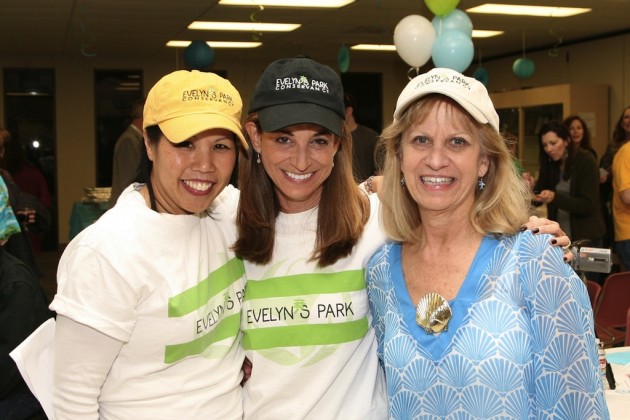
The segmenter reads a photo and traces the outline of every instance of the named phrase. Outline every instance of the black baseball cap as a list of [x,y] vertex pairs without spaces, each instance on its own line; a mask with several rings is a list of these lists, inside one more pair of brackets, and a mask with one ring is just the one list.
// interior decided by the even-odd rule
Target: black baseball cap
[[288,126],[301,123],[312,123],[322,126],[338,136],[342,136],[342,128],[345,117],[345,108],[343,98],[343,87],[339,76],[329,67],[306,57],[297,57],[276,60],[267,67],[256,84],[250,103],[249,113],[257,112],[262,129],[268,132],[275,131]]

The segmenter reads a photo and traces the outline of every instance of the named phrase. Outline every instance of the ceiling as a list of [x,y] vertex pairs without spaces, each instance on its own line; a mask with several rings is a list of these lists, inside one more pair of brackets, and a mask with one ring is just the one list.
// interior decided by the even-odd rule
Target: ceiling
[[[2,0],[0,50],[0,56],[88,57],[111,58],[169,59],[182,52],[165,46],[168,40],[228,40],[251,41],[255,34],[199,31],[188,30],[187,25],[194,20],[252,21],[303,24],[299,30],[287,33],[266,33],[262,35],[263,46],[255,49],[241,50],[215,50],[215,59],[239,59],[272,60],[280,57],[304,54],[323,61],[335,61],[340,46],[361,43],[392,44],[394,28],[401,19],[412,14],[419,14],[432,21],[433,16],[422,0],[360,0],[341,9],[288,9],[220,6],[213,0]],[[493,0],[494,3],[513,3],[594,8],[591,13],[553,20],[549,18],[468,14],[475,29],[506,31],[503,35],[486,39],[474,39],[476,61],[481,53],[482,61],[521,53],[524,41],[527,52],[547,49],[553,51],[576,42],[630,31],[630,0]],[[401,60],[395,52],[365,52],[351,51],[351,58],[387,60]],[[481,0],[461,0],[458,8],[462,10],[485,3]]]

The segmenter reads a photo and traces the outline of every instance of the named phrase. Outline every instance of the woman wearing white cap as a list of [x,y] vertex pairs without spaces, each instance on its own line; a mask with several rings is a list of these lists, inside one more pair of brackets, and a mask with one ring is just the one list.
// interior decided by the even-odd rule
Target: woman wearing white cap
[[246,147],[240,124],[242,104],[239,94],[229,82],[211,73],[177,71],[162,78],[149,92],[144,109],[144,137],[151,165],[147,184],[132,184],[123,193],[115,206],[73,240],[64,251],[58,267],[58,291],[51,306],[57,313],[54,370],[54,408],[57,419],[210,419],[240,419],[242,415],[241,369],[244,355],[240,345],[239,327],[244,280],[242,263],[229,249],[235,238],[229,195],[220,193],[228,184],[241,146]]
[[364,277],[364,268],[370,256],[386,240],[378,224],[378,199],[375,194],[368,197],[357,188],[352,175],[351,137],[344,124],[343,87],[337,74],[330,68],[307,58],[300,57],[275,61],[263,72],[254,89],[245,126],[251,145],[249,157],[240,168],[239,183],[241,198],[237,219],[239,237],[234,249],[245,261],[247,287],[242,316],[243,346],[252,365],[251,378],[244,384],[244,416],[253,419],[335,419],[382,419],[387,417],[387,404],[383,373],[377,360],[375,335],[372,329]]
[[368,289],[378,343],[378,353],[387,374],[390,418],[403,419],[437,417],[470,418],[608,418],[598,364],[591,308],[585,286],[563,259],[561,251],[547,246],[547,237],[519,231],[528,214],[529,192],[520,180],[507,147],[499,132],[499,119],[483,84],[449,69],[435,69],[412,80],[399,96],[393,122],[381,135],[387,147],[381,198],[384,230],[395,241],[382,247],[371,259],[367,269]]

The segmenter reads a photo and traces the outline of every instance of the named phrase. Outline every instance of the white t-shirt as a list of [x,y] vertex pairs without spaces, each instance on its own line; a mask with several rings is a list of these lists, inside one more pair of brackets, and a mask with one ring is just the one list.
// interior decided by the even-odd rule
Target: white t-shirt
[[253,366],[252,375],[244,387],[244,410],[246,419],[384,419],[387,415],[387,402],[383,373],[377,359],[375,335],[371,325],[364,274],[364,269],[370,256],[386,240],[378,225],[378,201],[376,195],[371,195],[371,215],[361,239],[349,256],[328,267],[318,269],[316,262],[308,261],[315,241],[317,221],[317,209],[295,214],[280,214],[276,222],[276,237],[273,261],[267,265],[245,264],[248,281],[242,315],[243,345]]
[[235,238],[232,214],[234,205],[230,187],[216,198],[208,215],[167,215],[150,210],[135,185],[127,188],[115,206],[101,217],[97,222],[80,233],[67,247],[60,261],[58,271],[58,291],[51,306],[58,313],[124,343],[102,386],[99,402],[100,418],[133,419],[207,419],[211,418],[240,419],[242,415],[241,369],[244,355],[240,345],[239,325],[244,288],[244,267],[229,249]]

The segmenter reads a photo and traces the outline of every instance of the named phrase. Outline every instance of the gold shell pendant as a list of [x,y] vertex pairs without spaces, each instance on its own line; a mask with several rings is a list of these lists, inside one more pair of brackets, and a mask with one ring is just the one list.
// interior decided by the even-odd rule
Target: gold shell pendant
[[435,334],[447,330],[448,323],[452,316],[450,305],[442,296],[436,293],[429,293],[421,298],[418,303],[416,310],[416,321],[418,325],[424,329],[427,334]]

